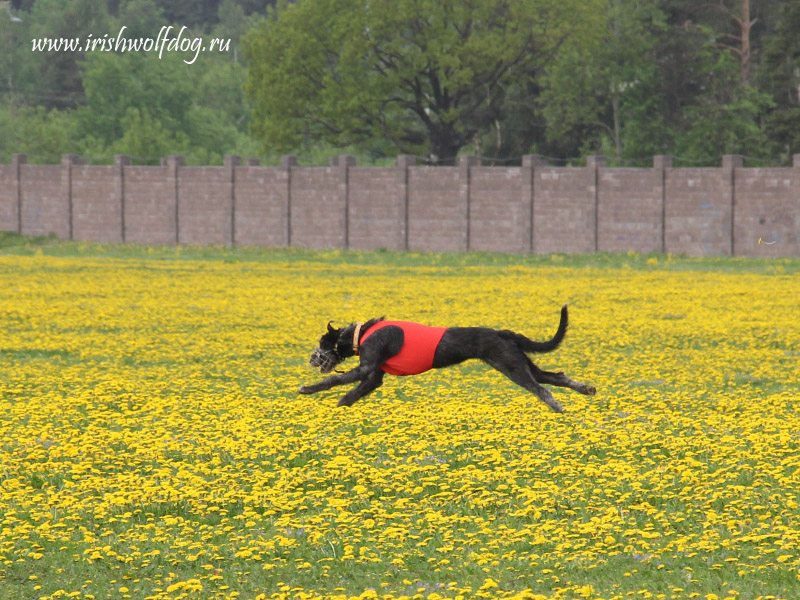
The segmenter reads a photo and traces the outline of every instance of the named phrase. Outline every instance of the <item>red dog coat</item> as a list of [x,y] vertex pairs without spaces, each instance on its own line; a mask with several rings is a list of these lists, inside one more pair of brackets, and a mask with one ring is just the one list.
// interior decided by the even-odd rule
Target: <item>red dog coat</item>
[[404,343],[399,353],[386,361],[381,368],[384,372],[394,375],[405,376],[418,374],[431,369],[435,352],[439,342],[447,328],[443,327],[431,327],[412,322],[394,321],[380,321],[365,332],[361,340],[362,344],[373,333],[386,326],[398,326],[404,331]]

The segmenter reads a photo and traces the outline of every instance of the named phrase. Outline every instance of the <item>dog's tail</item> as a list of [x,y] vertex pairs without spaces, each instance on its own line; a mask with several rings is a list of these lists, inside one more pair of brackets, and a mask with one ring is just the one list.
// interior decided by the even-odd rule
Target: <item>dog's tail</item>
[[507,330],[503,330],[499,332],[501,337],[512,340],[525,352],[529,352],[544,353],[553,351],[560,345],[564,338],[566,333],[568,322],[568,314],[566,303],[561,310],[560,322],[556,333],[550,340],[543,342],[532,341],[525,336],[515,332]]

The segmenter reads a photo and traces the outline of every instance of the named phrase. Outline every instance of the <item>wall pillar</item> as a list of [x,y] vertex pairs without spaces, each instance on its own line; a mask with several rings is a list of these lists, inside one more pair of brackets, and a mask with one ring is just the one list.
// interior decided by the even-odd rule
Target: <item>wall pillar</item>
[[657,155],[653,157],[653,166],[655,173],[655,185],[660,191],[660,252],[666,253],[666,180],[666,170],[672,168],[673,164],[673,160],[672,156],[664,155]]
[[605,167],[606,163],[605,157],[601,155],[592,155],[587,157],[586,168],[592,171],[590,178],[591,183],[590,186],[594,199],[593,206],[593,214],[592,218],[593,224],[593,251],[596,252],[599,250],[599,237],[598,233],[599,223],[599,169]]
[[409,251],[409,168],[415,166],[416,162],[416,156],[406,154],[398,156],[395,162],[395,167],[403,170],[402,187],[403,209],[403,220],[402,225],[403,247],[404,251]]
[[729,254],[734,257],[736,252],[735,241],[734,227],[736,216],[735,187],[735,169],[743,167],[743,157],[739,155],[724,155],[722,158],[722,178],[723,193],[728,203],[729,209],[729,222],[728,226],[729,246]]
[[286,180],[287,184],[286,195],[286,206],[285,210],[286,218],[286,246],[291,247],[293,242],[292,237],[292,195],[291,191],[292,185],[292,168],[298,165],[297,157],[294,155],[281,155],[280,168],[287,172]]
[[185,166],[185,160],[183,155],[170,155],[163,161],[166,167],[166,175],[169,187],[172,192],[171,198],[174,206],[174,241],[177,246],[181,243],[179,209],[179,175],[180,167]]
[[27,154],[13,154],[11,163],[14,168],[13,182],[13,202],[16,207],[16,229],[17,233],[22,234],[23,229],[22,218],[23,212],[22,208],[23,196],[22,189],[21,166],[27,163]]
[[131,165],[132,160],[129,155],[115,155],[114,160],[114,164],[116,168],[116,195],[119,200],[120,210],[120,230],[122,243],[126,243],[127,239],[126,222],[125,187],[125,167]]
[[73,165],[88,164],[88,160],[83,159],[77,154],[64,154],[61,159],[62,169],[62,176],[61,176],[63,195],[66,206],[66,210],[68,230],[68,239],[73,241],[74,237],[73,209],[72,194],[72,169]]
[[229,242],[232,247],[236,246],[236,182],[235,178],[236,174],[236,167],[242,164],[241,156],[236,155],[224,155],[223,166],[228,170],[228,176],[227,178],[230,183],[230,227]]
[[356,165],[356,158],[352,155],[340,155],[330,159],[329,166],[337,168],[337,176],[340,198],[343,198],[344,212],[344,236],[343,245],[345,249],[350,249],[350,218],[349,195],[349,184],[348,171],[349,167]]
[[463,213],[464,225],[463,229],[464,233],[463,240],[461,245],[463,250],[471,251],[471,214],[470,191],[470,171],[473,166],[480,166],[480,157],[473,155],[460,156],[458,161],[459,175],[459,194],[463,208]]
[[521,201],[524,208],[528,215],[523,232],[523,248],[525,248],[527,253],[534,253],[534,211],[535,193],[534,174],[536,169],[550,164],[542,155],[523,155],[522,159],[521,174]]

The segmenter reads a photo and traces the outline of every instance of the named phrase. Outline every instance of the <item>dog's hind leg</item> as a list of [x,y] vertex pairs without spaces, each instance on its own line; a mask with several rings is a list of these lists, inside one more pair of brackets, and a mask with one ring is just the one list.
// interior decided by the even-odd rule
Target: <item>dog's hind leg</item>
[[370,393],[382,385],[383,381],[384,372],[380,370],[373,371],[362,380],[359,385],[345,394],[338,403],[337,406],[350,406],[364,396]]
[[575,381],[570,378],[563,372],[551,372],[542,370],[528,359],[529,365],[535,379],[540,383],[569,388],[585,395],[594,395],[596,392],[596,388],[590,385]]
[[562,405],[556,401],[551,392],[536,381],[528,365],[528,358],[514,345],[512,351],[511,347],[506,351],[484,359],[487,363],[505,375],[514,382],[533,393],[554,411],[560,413],[565,411]]

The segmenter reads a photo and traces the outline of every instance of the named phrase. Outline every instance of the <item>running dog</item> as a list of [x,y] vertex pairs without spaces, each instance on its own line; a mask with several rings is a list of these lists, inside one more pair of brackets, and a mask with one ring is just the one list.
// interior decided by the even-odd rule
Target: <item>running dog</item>
[[418,374],[433,368],[443,368],[471,359],[480,359],[501,372],[514,382],[533,393],[555,412],[564,412],[563,407],[542,384],[567,387],[586,395],[595,395],[595,387],[571,380],[564,372],[550,372],[539,369],[525,353],[543,353],[555,350],[565,337],[568,320],[567,305],[563,305],[557,333],[547,342],[537,342],[513,331],[474,327],[432,327],[404,321],[385,321],[383,317],[337,329],[329,322],[325,333],[310,358],[310,365],[324,373],[329,373],[344,360],[356,354],[361,359],[358,367],[346,372],[338,372],[315,384],[302,386],[297,392],[304,394],[311,394],[330,389],[335,386],[360,382],[340,399],[338,406],[349,406],[381,386],[386,373],[403,376]]

